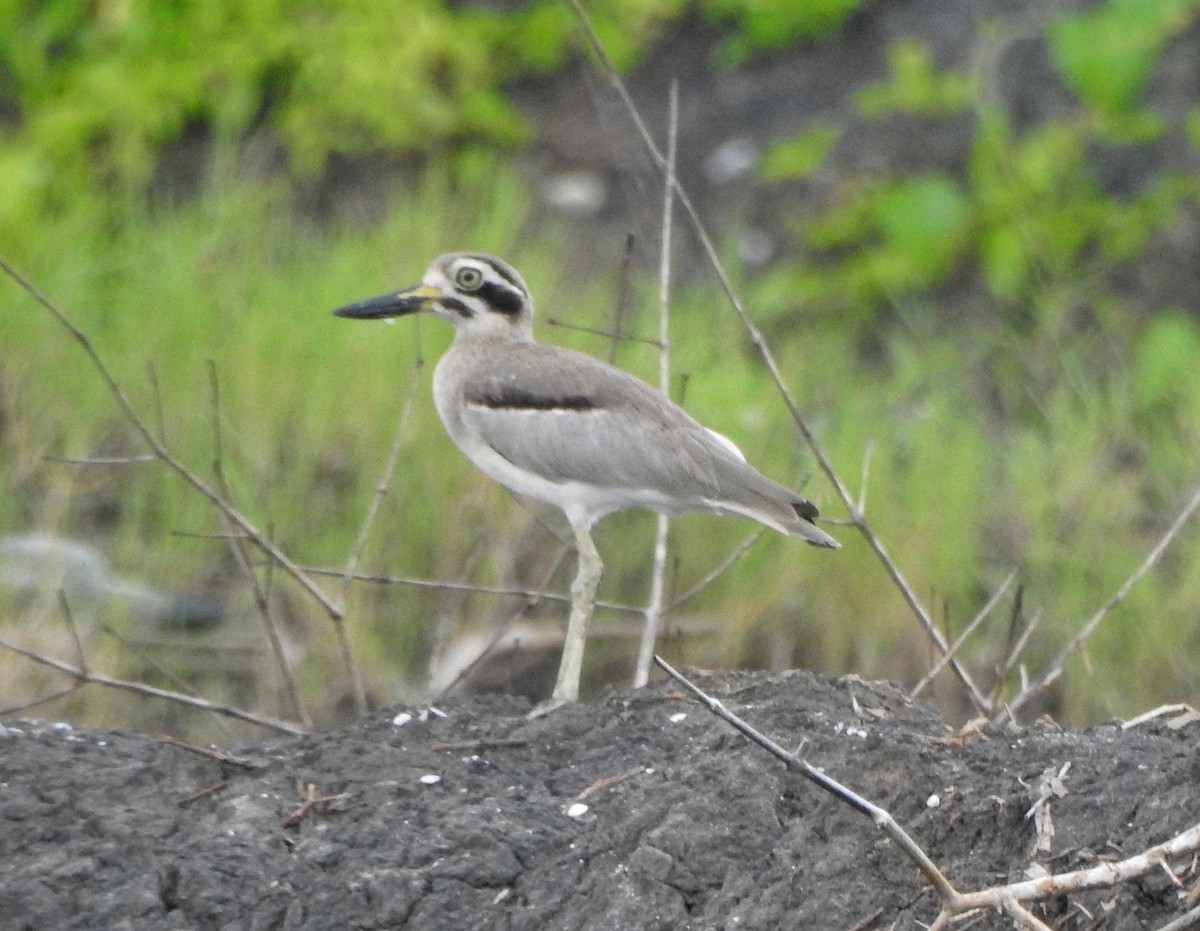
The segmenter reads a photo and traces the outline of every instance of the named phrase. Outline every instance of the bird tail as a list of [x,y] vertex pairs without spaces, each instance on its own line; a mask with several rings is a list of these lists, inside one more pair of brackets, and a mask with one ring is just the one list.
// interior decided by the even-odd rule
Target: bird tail
[[819,515],[819,511],[812,503],[802,499],[791,502],[792,509],[796,512],[797,520],[789,523],[783,529],[788,535],[804,540],[813,545],[833,549],[840,548],[840,543],[835,539],[817,526],[813,522]]
[[727,495],[717,505],[717,510],[750,518],[794,538],[803,540],[815,546],[832,549],[840,548],[840,542],[814,524],[820,514],[815,505],[739,462],[738,467],[725,477],[724,487],[728,490],[737,489],[736,493]]

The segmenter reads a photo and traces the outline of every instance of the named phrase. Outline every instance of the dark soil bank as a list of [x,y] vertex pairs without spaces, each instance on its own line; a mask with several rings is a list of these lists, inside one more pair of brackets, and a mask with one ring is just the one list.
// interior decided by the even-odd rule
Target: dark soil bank
[[[342,730],[238,751],[224,760],[150,737],[11,723],[0,738],[0,925],[5,928],[320,929],[917,929],[937,915],[936,903],[911,864],[861,816],[807,784],[669,685],[661,684],[528,720],[522,700],[487,696],[447,700],[438,714],[397,708]],[[732,709],[894,814],[963,891],[1023,877],[1033,859],[1056,872],[1132,855],[1200,821],[1200,775],[1195,724],[1174,729],[1157,721],[1124,731],[1114,724],[1070,731],[1048,726],[958,740],[928,711],[885,684],[793,674],[737,674],[700,680]],[[1053,928],[1155,929],[1181,914],[1193,876],[1188,862],[1175,864],[1180,887],[1163,870],[1120,887],[1042,903],[1037,910]],[[1065,795],[1050,799],[1051,850],[1034,855],[1035,819],[1027,818],[1039,776],[1065,766]],[[1010,920],[986,914],[955,927],[1009,928]]]

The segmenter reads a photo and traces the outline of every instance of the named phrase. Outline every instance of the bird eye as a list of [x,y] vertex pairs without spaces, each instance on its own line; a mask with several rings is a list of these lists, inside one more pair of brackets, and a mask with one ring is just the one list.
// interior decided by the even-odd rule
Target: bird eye
[[458,287],[467,291],[473,291],[477,289],[482,285],[484,277],[482,272],[479,269],[472,266],[464,266],[458,270],[455,276],[455,282]]

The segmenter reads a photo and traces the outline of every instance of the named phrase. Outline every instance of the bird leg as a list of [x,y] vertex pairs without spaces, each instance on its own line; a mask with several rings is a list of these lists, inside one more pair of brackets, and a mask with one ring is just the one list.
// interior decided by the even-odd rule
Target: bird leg
[[572,524],[578,556],[578,570],[571,589],[571,607],[557,679],[552,696],[533,710],[535,715],[542,714],[578,699],[580,681],[587,626],[593,611],[596,591],[603,571],[603,564],[591,538],[589,526],[585,522],[572,520]]

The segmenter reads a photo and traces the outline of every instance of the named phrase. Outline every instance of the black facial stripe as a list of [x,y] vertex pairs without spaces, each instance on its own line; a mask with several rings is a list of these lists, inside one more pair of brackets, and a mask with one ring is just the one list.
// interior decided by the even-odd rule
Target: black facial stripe
[[475,403],[494,409],[549,411],[557,410],[586,411],[594,409],[595,405],[589,398],[579,395],[571,395],[560,397],[541,396],[517,388],[501,388],[491,390],[479,397],[471,399]]
[[516,289],[521,291],[521,285],[514,275],[501,266],[494,264],[489,264],[493,271]]
[[520,290],[506,287],[490,281],[478,288],[476,292],[488,306],[509,317],[516,317],[525,305],[525,297]]
[[456,299],[448,297],[442,297],[437,299],[438,303],[445,308],[457,314],[463,318],[467,319],[473,316],[472,310],[464,303]]

